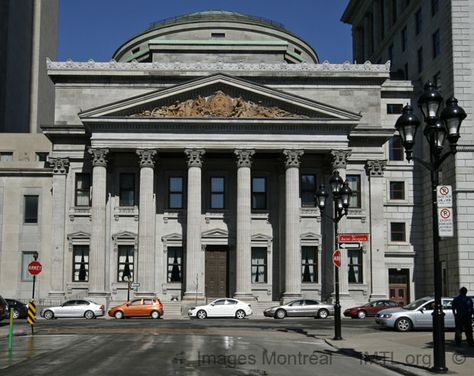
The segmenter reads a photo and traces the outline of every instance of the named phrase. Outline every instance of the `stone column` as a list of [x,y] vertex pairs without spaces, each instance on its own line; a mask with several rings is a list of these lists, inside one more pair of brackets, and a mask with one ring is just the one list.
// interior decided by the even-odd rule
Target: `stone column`
[[91,219],[91,233],[89,259],[89,295],[106,296],[106,286],[105,282],[106,270],[105,260],[106,252],[105,246],[106,242],[106,189],[107,161],[106,157],[110,149],[96,149],[90,148],[89,152],[92,156],[93,173],[92,174],[92,196]]
[[303,154],[303,150],[284,150],[286,172],[285,173],[285,268],[285,291],[283,295],[283,300],[286,301],[296,298],[301,297],[301,261],[300,238],[300,225],[299,221],[300,217],[299,176],[300,159]]
[[139,295],[154,295],[155,280],[154,282],[155,270],[155,212],[156,214],[154,195],[154,169],[156,150],[150,150],[140,149],[135,152],[139,155],[140,171],[139,211],[138,250],[138,269],[134,279],[140,283]]
[[369,261],[370,275],[370,300],[375,300],[383,298],[387,298],[388,292],[388,271],[385,264],[384,255],[385,240],[384,235],[385,231],[384,210],[384,171],[386,164],[386,160],[368,160],[366,164],[366,170],[369,177],[369,202],[370,234],[369,253],[370,257]]
[[49,163],[53,170],[52,194],[53,206],[52,220],[53,230],[53,251],[51,257],[51,290],[48,294],[53,297],[63,298],[65,289],[65,272],[64,268],[65,238],[66,203],[66,178],[69,165],[69,158],[49,158]]
[[[346,179],[346,174],[347,160],[351,154],[351,150],[331,150],[332,170],[339,172],[341,178],[345,181]],[[339,288],[341,299],[344,299],[344,296],[349,297],[348,280],[348,256],[346,250],[341,250],[341,266],[339,269]],[[343,233],[346,232],[346,218],[348,217],[343,217],[339,223],[339,233]],[[331,216],[334,213],[333,204],[331,206]],[[332,250],[334,250],[334,242],[333,244]],[[328,188],[330,192],[330,187],[328,184]],[[328,212],[329,215],[329,209]],[[332,258],[332,252],[331,255]]]
[[186,262],[185,266],[186,272],[186,282],[185,299],[193,299],[197,297],[204,297],[204,287],[205,283],[204,274],[204,253],[201,247],[201,168],[205,151],[201,149],[186,149],[185,153],[188,159],[188,178],[187,201],[187,215],[186,238]]
[[237,157],[237,228],[236,251],[236,291],[234,296],[237,298],[246,299],[252,298],[251,279],[251,169],[252,157],[256,151],[253,150],[234,150]]

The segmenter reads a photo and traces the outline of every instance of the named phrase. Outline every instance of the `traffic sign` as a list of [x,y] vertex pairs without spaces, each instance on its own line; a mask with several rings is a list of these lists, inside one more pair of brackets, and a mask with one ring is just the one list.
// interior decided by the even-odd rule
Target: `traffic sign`
[[437,195],[437,204],[438,208],[451,208],[452,206],[452,186],[448,185],[440,185],[436,187]]
[[370,236],[366,233],[355,233],[353,234],[339,234],[338,236],[339,242],[367,242]]
[[35,324],[36,320],[36,306],[33,300],[28,304],[27,319],[27,323],[31,325],[31,326]]
[[133,289],[140,287],[140,283],[138,282],[135,282],[131,283],[131,288],[135,288]]
[[452,237],[454,236],[453,225],[452,208],[438,208],[438,224],[439,236],[442,237]]
[[341,252],[339,250],[335,250],[333,253],[333,263],[336,267],[340,267],[341,265]]
[[339,243],[339,248],[344,249],[359,249],[361,248],[361,244],[358,242],[346,242],[342,243]]
[[42,270],[42,264],[38,261],[35,260],[35,261],[30,262],[28,266],[28,272],[33,275],[38,275]]

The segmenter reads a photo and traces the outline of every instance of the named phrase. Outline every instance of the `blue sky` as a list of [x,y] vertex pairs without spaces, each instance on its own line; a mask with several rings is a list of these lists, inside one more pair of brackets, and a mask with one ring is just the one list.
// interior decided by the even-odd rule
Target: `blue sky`
[[340,19],[348,1],[344,0],[60,0],[59,34],[57,60],[62,61],[70,58],[76,61],[86,61],[91,58],[97,61],[109,61],[114,51],[124,42],[145,29],[152,23],[163,19],[203,10],[228,10],[266,18],[282,23],[285,27],[309,43],[317,52],[321,61],[328,60],[333,63],[340,63],[346,60],[352,60],[351,36],[350,26],[342,23]]

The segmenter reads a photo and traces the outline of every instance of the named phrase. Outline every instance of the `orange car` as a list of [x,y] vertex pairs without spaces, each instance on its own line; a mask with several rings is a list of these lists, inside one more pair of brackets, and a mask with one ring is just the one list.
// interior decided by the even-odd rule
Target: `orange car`
[[144,317],[148,316],[154,319],[160,318],[164,313],[163,305],[158,298],[151,297],[149,298],[137,298],[130,301],[121,305],[113,307],[108,311],[108,315],[117,319],[121,319],[125,317]]

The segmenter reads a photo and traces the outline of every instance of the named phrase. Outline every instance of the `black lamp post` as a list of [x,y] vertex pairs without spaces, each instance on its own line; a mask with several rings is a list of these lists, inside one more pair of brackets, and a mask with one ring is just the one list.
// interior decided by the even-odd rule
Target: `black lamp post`
[[[430,161],[428,162],[413,156],[412,151],[415,141],[416,132],[420,122],[414,113],[412,107],[407,104],[403,109],[402,114],[398,119],[395,126],[399,133],[405,149],[407,160],[415,160],[429,170],[431,174],[432,210],[433,251],[434,267],[434,281],[435,307],[433,313],[433,347],[434,363],[432,370],[439,373],[447,372],[445,357],[444,315],[441,302],[442,288],[442,278],[441,263],[439,257],[439,236],[437,206],[437,187],[439,183],[438,171],[440,167],[447,157],[456,153],[457,142],[460,136],[459,131],[462,121],[466,118],[466,114],[462,108],[458,106],[456,98],[452,97],[447,100],[444,110],[439,114],[443,98],[432,83],[428,82],[424,88],[424,92],[418,100],[418,105],[423,115],[425,124],[424,133],[429,145]],[[449,143],[449,149],[445,149],[446,138]]]
[[[331,188],[334,204],[334,217],[330,217],[334,224],[335,246],[336,251],[339,247],[338,232],[338,223],[347,213],[352,192],[348,185],[347,179],[345,183],[340,176],[338,171],[334,171],[329,181]],[[335,278],[335,302],[334,306],[335,322],[335,331],[334,340],[341,340],[341,309],[339,295],[339,267],[334,266]],[[316,200],[319,208],[322,214],[324,213],[327,198],[328,194],[325,190],[324,184],[322,184],[316,194]]]

